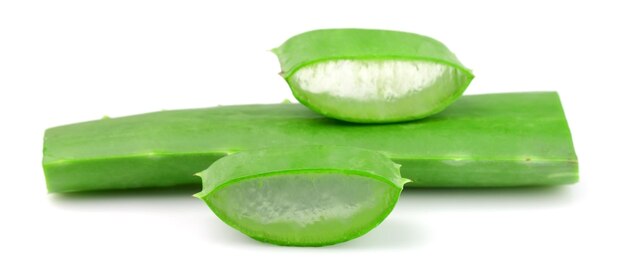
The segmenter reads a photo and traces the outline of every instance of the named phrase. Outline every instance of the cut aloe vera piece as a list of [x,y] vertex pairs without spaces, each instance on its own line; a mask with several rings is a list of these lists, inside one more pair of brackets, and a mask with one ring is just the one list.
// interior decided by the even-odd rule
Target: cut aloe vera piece
[[203,181],[203,190],[195,196],[205,201],[217,216],[232,227],[257,240],[282,245],[307,246],[319,246],[333,244],[350,240],[366,233],[383,221],[393,208],[397,201],[406,179],[401,178],[398,164],[378,152],[361,149],[331,146],[298,146],[258,150],[238,153],[219,159],[206,170],[199,174]]
[[190,110],[166,111],[126,117],[105,119],[52,128],[45,133],[43,166],[50,192],[59,192],[183,185],[198,183],[193,174],[202,171],[219,158],[237,151],[293,145],[337,145],[358,147],[382,152],[402,166],[402,176],[412,180],[407,186],[418,187],[491,187],[568,184],[578,180],[578,164],[568,125],[557,93],[517,93],[464,96],[443,112],[423,120],[389,125],[372,125],[352,124],[326,118],[298,104],[225,106]]
[[474,77],[470,70],[464,67],[450,50],[440,42],[428,37],[410,33],[393,31],[358,29],[327,29],[307,32],[291,38],[273,51],[279,58],[282,70],[281,74],[289,85],[295,97],[303,104],[315,111],[329,117],[352,122],[367,123],[380,123],[405,121],[423,118],[441,111],[461,95]]

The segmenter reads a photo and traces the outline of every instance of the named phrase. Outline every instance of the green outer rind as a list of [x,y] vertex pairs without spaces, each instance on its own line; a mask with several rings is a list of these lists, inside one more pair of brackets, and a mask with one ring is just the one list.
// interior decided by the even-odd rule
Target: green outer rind
[[[400,177],[400,165],[395,163],[385,156],[377,152],[368,150],[349,147],[312,145],[308,146],[286,147],[265,149],[236,153],[218,160],[207,169],[196,175],[202,178],[203,190],[194,196],[204,201],[219,218],[228,225],[257,240],[278,245],[293,246],[325,246],[341,243],[362,236],[377,226],[388,216],[395,206],[405,183],[410,180]],[[311,174],[337,173],[348,175],[356,175],[377,180],[388,185],[394,192],[394,201],[371,222],[365,228],[354,231],[334,240],[329,241],[289,242],[255,236],[255,231],[248,230],[231,219],[221,210],[210,201],[212,193],[242,181],[272,176],[286,175]]]
[[474,75],[470,75],[465,78],[467,78],[467,82],[455,92],[427,113],[418,114],[402,117],[380,119],[373,121],[370,119],[366,120],[362,118],[347,116],[323,110],[322,108],[312,104],[298,86],[290,78],[286,80],[295,98],[302,104],[308,108],[324,116],[349,122],[366,124],[371,123],[396,123],[417,120],[439,113],[449,106],[460,97],[470,84],[474,77]]
[[412,33],[386,30],[364,29],[351,29],[326,29],[309,31],[292,37],[278,47],[272,50],[279,57],[283,77],[288,80],[297,70],[308,65],[324,61],[346,59],[371,60],[415,60],[436,62],[452,66],[473,77],[472,71],[463,66],[455,55],[442,43],[432,38]]
[[43,166],[49,192],[68,192],[92,190],[138,188],[195,184],[197,178],[193,176],[221,157],[238,151],[277,146],[323,144],[351,146],[380,151],[402,166],[402,176],[412,180],[407,187],[490,187],[556,185],[572,183],[578,181],[578,162],[567,123],[557,93],[516,93],[464,96],[441,113],[422,120],[392,125],[367,125],[351,124],[326,118],[298,104],[226,106],[202,109],[166,111],[80,123],[48,129],[45,134]]

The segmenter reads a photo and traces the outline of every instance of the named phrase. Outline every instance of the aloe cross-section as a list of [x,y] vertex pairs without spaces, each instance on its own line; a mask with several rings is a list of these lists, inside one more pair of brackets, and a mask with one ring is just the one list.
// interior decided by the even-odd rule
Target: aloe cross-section
[[195,196],[205,201],[217,216],[232,227],[255,239],[281,245],[310,246],[319,246],[333,244],[350,240],[364,234],[379,224],[392,210],[407,180],[400,177],[400,166],[378,152],[356,148],[325,145],[313,146],[280,147],[241,152],[219,159],[206,170],[199,174],[203,181],[203,190]]
[[468,86],[474,76],[443,43],[429,37],[411,33],[385,30],[355,29],[325,29],[303,33],[290,38],[279,47],[273,50],[278,57],[282,68],[281,74],[289,85],[294,95],[301,103],[326,116],[346,121],[364,123],[385,123],[412,120],[426,117],[441,111],[458,98]]
[[198,183],[194,176],[219,158],[234,152],[261,148],[296,145],[331,145],[350,146],[379,151],[403,166],[401,175],[412,180],[406,187],[490,187],[568,184],[578,180],[578,163],[569,128],[558,95],[554,92],[539,93],[516,93],[464,96],[443,112],[422,120],[397,124],[377,125],[352,124],[323,117],[298,104],[245,105],[158,112],[118,118],[111,118],[51,128],[45,134],[43,165],[49,192],[58,192],[167,186]]

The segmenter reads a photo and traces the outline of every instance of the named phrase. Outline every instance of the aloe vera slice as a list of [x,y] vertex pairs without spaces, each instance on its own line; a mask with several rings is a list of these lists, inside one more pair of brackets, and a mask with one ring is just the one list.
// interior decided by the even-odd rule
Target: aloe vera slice
[[542,93],[513,93],[464,96],[443,112],[423,120],[390,125],[370,125],[352,124],[326,118],[298,104],[225,106],[201,109],[156,112],[126,117],[104,119],[52,128],[45,132],[43,165],[49,192],[60,192],[184,185],[198,183],[193,174],[205,169],[216,160],[230,153],[261,148],[295,145],[333,145],[350,146],[379,151],[403,166],[402,176],[412,180],[406,187],[491,187],[568,184],[578,180],[578,163],[567,122],[557,94],[553,92]]
[[281,74],[289,85],[295,97],[303,104],[315,111],[329,117],[352,122],[367,123],[380,123],[405,121],[423,118],[441,111],[460,96],[474,77],[470,70],[464,67],[450,50],[443,44],[431,38],[415,34],[395,31],[356,29],[326,29],[308,32],[292,37],[273,51],[279,59],[282,70]]
[[319,246],[333,244],[350,240],[366,233],[382,222],[391,211],[396,203],[406,180],[400,177],[400,166],[381,154],[373,151],[346,147],[328,146],[296,146],[256,150],[238,153],[219,159],[206,170],[199,174],[203,181],[203,190],[195,196],[205,201],[217,216],[232,227],[257,240],[282,245],[307,246]]

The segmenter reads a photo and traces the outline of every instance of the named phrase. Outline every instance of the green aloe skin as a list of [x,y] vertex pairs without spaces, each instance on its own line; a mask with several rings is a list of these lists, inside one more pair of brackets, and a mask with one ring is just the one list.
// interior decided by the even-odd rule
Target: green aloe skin
[[327,29],[307,32],[290,38],[279,47],[273,50],[280,62],[282,70],[281,74],[289,85],[295,97],[304,105],[328,117],[351,122],[366,123],[387,123],[413,120],[422,118],[438,113],[455,101],[464,91],[474,77],[471,71],[462,65],[455,55],[442,43],[431,38],[415,34],[395,31],[356,29]]
[[203,180],[203,190],[195,196],[203,200],[219,218],[229,225],[254,239],[280,245],[303,246],[321,246],[339,243],[353,239],[366,233],[381,223],[394,207],[407,180],[400,177],[400,166],[378,152],[355,148],[324,145],[326,146],[311,146],[283,147],[240,152],[221,158],[204,171],[198,174]]
[[402,166],[402,176],[412,180],[408,187],[492,187],[554,185],[573,183],[578,180],[578,163],[567,122],[558,95],[553,92],[473,95],[462,97],[443,112],[422,120],[390,125],[368,125],[352,124],[326,118],[298,104],[225,106],[201,109],[156,112],[126,117],[105,119],[51,128],[45,132],[43,165],[49,192],[61,192],[171,186],[198,183],[194,174],[205,169],[219,158],[238,151],[297,145],[335,145],[356,147],[378,151]]

